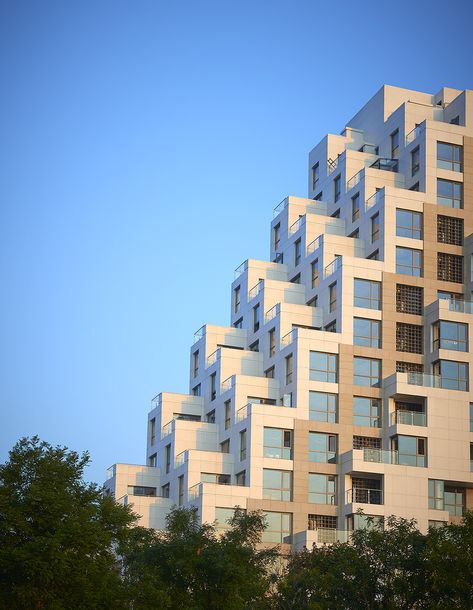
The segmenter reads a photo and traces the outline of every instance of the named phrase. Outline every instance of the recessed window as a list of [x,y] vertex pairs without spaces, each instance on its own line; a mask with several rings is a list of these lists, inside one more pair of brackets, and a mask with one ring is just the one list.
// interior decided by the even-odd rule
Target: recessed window
[[246,486],[246,471],[244,470],[235,475],[236,483],[237,486]]
[[354,318],[354,322],[353,339],[354,345],[359,345],[367,347],[380,348],[381,346],[381,321],[362,318]]
[[396,312],[417,315],[422,315],[423,311],[423,288],[415,286],[400,284],[396,284]]
[[337,395],[323,392],[309,391],[309,419],[313,421],[319,421],[331,423],[337,423],[337,409],[338,397]]
[[351,201],[352,203],[352,222],[356,221],[360,216],[360,195],[361,194],[357,193],[352,197]]
[[380,224],[379,213],[376,213],[371,219],[371,239],[372,243],[373,243],[379,239],[380,235]]
[[422,219],[423,215],[422,213],[403,209],[396,209],[396,235],[400,237],[405,237],[415,239],[422,239],[422,226],[423,224]]
[[443,206],[458,209],[463,209],[463,187],[462,183],[441,179],[437,179],[437,204]]
[[455,144],[442,142],[437,142],[437,167],[443,169],[453,171],[462,172],[462,167],[463,147]]
[[463,323],[448,321],[438,321],[433,326],[433,350],[445,349],[468,352],[468,325]]
[[312,168],[312,190],[316,190],[319,180],[319,176],[320,170],[318,161]]
[[275,375],[275,368],[276,367],[272,366],[265,371],[265,377],[273,379]]
[[210,376],[210,399],[211,401],[215,400],[216,396],[216,373],[212,373]]
[[443,243],[455,245],[463,245],[464,235],[464,223],[463,219],[449,216],[437,215],[437,240],[439,243]]
[[228,439],[220,443],[220,452],[223,453],[227,454],[230,453],[230,439]]
[[329,286],[329,311],[332,312],[336,310],[337,302],[337,283],[335,282]]
[[366,358],[355,356],[353,360],[354,368],[354,385],[357,385],[371,387],[379,387],[381,380],[381,361],[377,359]]
[[167,483],[161,487],[161,497],[165,498],[169,498],[170,496],[170,483]]
[[334,202],[336,202],[340,199],[341,193],[341,175],[339,174],[334,180]]
[[401,247],[397,246],[396,249],[396,273],[418,277],[422,277],[422,251],[414,249]]
[[279,248],[280,244],[280,223],[278,223],[274,226],[273,231],[273,243],[274,249],[276,252]]
[[240,317],[239,319],[234,322],[233,327],[241,329],[243,324],[243,317]]
[[201,384],[197,384],[192,390],[192,395],[195,396],[201,396]]
[[381,402],[379,399],[366,397],[353,397],[353,425],[378,428],[382,427],[382,421]]
[[285,377],[286,385],[292,383],[293,379],[293,358],[292,354],[289,354],[285,359]]
[[206,419],[207,423],[211,423],[214,424],[216,420],[215,417],[215,409],[214,409],[206,414]]
[[253,307],[253,332],[257,332],[259,330],[260,326],[260,305],[259,303]]
[[284,501],[292,501],[292,472],[288,471],[267,469],[263,469],[263,498],[266,499]]
[[447,360],[438,360],[433,365],[433,375],[439,378],[439,387],[446,389],[464,391],[468,391],[468,364],[463,362],[459,362]]
[[336,490],[336,476],[316,473],[309,473],[308,484],[308,499],[309,503],[315,503],[329,505],[337,505]]
[[310,354],[310,380],[315,381],[320,381],[324,382],[337,383],[338,371],[338,356],[335,354],[311,351]]
[[325,326],[324,329],[325,332],[337,332],[337,324],[336,319]]
[[247,436],[246,429],[241,431],[240,431],[239,435],[240,441],[240,461],[242,461],[246,459],[247,451]]
[[437,279],[440,280],[459,283],[463,283],[463,258],[462,256],[438,252],[437,257]]
[[420,167],[420,148],[417,146],[411,153],[411,176],[414,176],[419,171]]
[[424,467],[426,466],[426,451],[427,439],[422,437],[418,437],[403,435],[398,435],[391,439],[391,447],[397,457],[396,461],[398,464],[411,466]]
[[294,246],[294,261],[295,267],[299,265],[301,261],[301,240],[300,238],[295,241]]
[[193,354],[193,376],[194,378],[198,376],[199,368],[199,350],[196,350]]
[[229,400],[225,402],[225,420],[224,425],[226,431],[229,427],[230,429],[231,421],[231,400]]
[[237,313],[240,307],[240,295],[241,291],[240,286],[236,286],[234,290],[234,312]]
[[269,357],[271,357],[275,355],[276,351],[276,328],[271,328],[268,333],[269,353]]
[[319,275],[318,262],[318,258],[311,263],[311,287],[315,289],[318,285]]
[[182,475],[178,477],[178,504],[179,506],[183,505],[184,501],[184,475]]
[[355,277],[354,282],[354,306],[377,310],[381,310],[381,283],[377,281],[359,279]]
[[330,463],[335,464],[337,460],[337,437],[336,435],[317,432],[309,432],[309,461],[323,463]]
[[395,131],[391,133],[390,137],[391,145],[391,158],[394,159],[398,157],[399,153],[399,129],[396,129]]

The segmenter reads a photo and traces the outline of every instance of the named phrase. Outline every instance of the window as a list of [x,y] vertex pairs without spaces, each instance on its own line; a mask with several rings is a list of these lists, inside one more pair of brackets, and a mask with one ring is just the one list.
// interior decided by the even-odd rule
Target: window
[[381,322],[377,320],[366,319],[362,318],[354,318],[354,330],[353,332],[354,336],[353,340],[355,345],[359,345],[368,347],[381,348]]
[[223,474],[211,473],[201,472],[201,482],[206,483],[221,485],[230,485],[231,481],[231,475],[227,474]]
[[279,223],[274,226],[273,231],[273,241],[274,249],[276,252],[279,248],[280,244],[280,223]]
[[230,426],[231,422],[231,400],[229,400],[225,402],[225,418],[224,427],[226,431]]
[[470,427],[470,432],[473,432],[473,403],[470,403],[469,408],[469,416],[470,424],[469,429]]
[[334,180],[334,202],[336,202],[340,199],[341,193],[341,175],[338,175]]
[[320,421],[332,423],[337,423],[337,402],[338,396],[335,394],[313,391],[309,391],[309,419],[313,421]]
[[[464,294],[447,291],[438,290],[440,291],[437,291],[437,295],[438,299],[444,299],[454,301],[462,301],[463,299],[463,295]],[[460,302],[459,305],[461,306]]]
[[165,498],[169,498],[170,496],[170,483],[167,483],[161,487],[161,497]]
[[268,333],[269,351],[269,357],[271,357],[275,355],[276,351],[276,345],[275,328],[271,328]]
[[415,239],[422,239],[422,226],[423,224],[422,219],[423,215],[422,213],[403,209],[396,209],[396,235],[400,237],[405,237]]
[[422,276],[422,251],[403,247],[396,247],[396,273],[413,276],[420,277]]
[[264,436],[263,443],[264,441],[263,453],[265,457],[285,459],[292,459],[292,431],[276,428],[272,428],[264,427]]
[[156,488],[154,487],[138,486],[128,485],[127,494],[130,495],[135,496],[152,497],[156,497]]
[[215,514],[216,528],[217,532],[223,533],[231,528],[230,523],[235,513],[235,509],[231,508],[217,507],[215,509]]
[[223,453],[227,454],[230,453],[230,439],[228,439],[220,443],[220,452]]
[[265,377],[273,379],[275,375],[275,368],[276,367],[272,366],[265,371]]
[[438,178],[437,181],[437,204],[442,206],[459,209],[463,208],[463,187],[461,183],[451,181]]
[[360,216],[360,196],[359,192],[353,196],[351,200],[352,204],[352,222],[355,222]]
[[423,354],[423,326],[419,325],[409,324],[397,322],[396,325],[396,350],[400,352],[406,352],[419,354]]
[[440,377],[440,388],[464,391],[468,391],[468,364],[466,363],[446,360],[438,360],[433,365],[433,374]]
[[315,201],[321,201],[323,197],[323,191],[322,191],[318,193],[314,198]]
[[292,501],[292,471],[286,471],[267,469],[263,469],[263,498],[282,501]]
[[418,315],[422,315],[423,311],[423,288],[409,285],[397,284],[396,287],[396,312]]
[[374,531],[383,531],[384,527],[384,517],[380,516],[361,514],[354,514],[349,517],[348,524],[349,530],[358,530],[362,529]]
[[380,438],[373,437],[359,436],[354,435],[353,440],[353,449],[359,450],[362,449],[370,449],[381,450],[382,446],[382,442]]
[[285,375],[286,385],[292,383],[293,379],[293,358],[292,353],[285,358]]
[[444,486],[444,510],[447,510],[451,516],[455,516],[462,517],[465,509],[465,489],[463,488],[451,486]]
[[308,306],[313,307],[317,307],[318,305],[318,297],[317,295],[314,297],[305,304]]
[[294,243],[294,265],[297,266],[300,264],[301,260],[301,240],[299,237]]
[[422,437],[418,437],[403,435],[398,435],[393,438],[391,442],[392,450],[397,452],[397,463],[403,465],[422,467],[426,467],[426,439]]
[[207,413],[206,418],[207,423],[211,423],[214,424],[215,422],[215,409]]
[[236,485],[239,486],[246,486],[246,471],[244,470],[236,474]]
[[329,311],[332,312],[336,310],[337,300],[337,283],[335,282],[329,286]]
[[215,372],[210,375],[210,399],[211,401],[215,400],[216,396],[216,372]]
[[184,475],[182,475],[178,477],[178,506],[182,506],[184,502]]
[[171,458],[171,444],[167,444],[165,448],[165,472],[168,473],[170,472]]
[[419,192],[420,188],[419,182],[416,182],[415,184],[411,186],[408,190],[416,192]]
[[377,310],[381,310],[381,283],[376,281],[359,279],[355,278],[354,283],[354,306]]
[[444,510],[444,482],[440,480],[436,480],[428,479],[428,508],[436,510]]
[[309,461],[321,463],[328,463],[335,464],[337,460],[337,437],[336,435],[317,432],[309,432]]
[[405,373],[423,373],[423,365],[418,363],[408,362],[396,361],[396,372]]
[[420,167],[420,149],[418,145],[414,150],[411,151],[411,176],[414,176],[419,171]]
[[356,230],[352,232],[349,236],[351,238],[359,238],[359,228],[356,229]]
[[319,273],[318,266],[318,258],[311,263],[311,287],[314,288],[318,286]]
[[193,376],[194,378],[198,376],[199,368],[199,350],[196,350],[193,354]]
[[234,290],[234,311],[235,313],[238,312],[240,305],[240,293],[241,291],[240,286],[237,286]]
[[439,243],[443,243],[455,245],[463,245],[464,233],[464,219],[447,216],[439,215],[437,217],[437,240]]
[[391,158],[394,159],[398,157],[399,153],[399,129],[397,129],[390,135],[391,147]]
[[433,350],[445,349],[468,352],[468,341],[467,324],[447,321],[438,321],[433,326]]
[[463,258],[462,256],[438,252],[437,255],[437,279],[447,281],[459,283],[463,283]]
[[336,530],[337,526],[337,517],[335,516],[308,514],[308,529],[312,531],[319,530],[318,542],[336,542],[336,537],[332,534],[331,530]]
[[240,328],[241,330],[243,323],[243,317],[241,317],[236,321],[235,321],[233,325],[235,329],[236,328]]
[[376,359],[367,358],[355,356],[353,359],[354,367],[354,384],[356,385],[372,387],[379,387],[381,382],[381,361]]
[[148,466],[152,467],[156,467],[157,465],[157,453],[153,453],[155,454],[150,455],[148,459]]
[[312,190],[315,190],[319,181],[319,163],[317,162],[312,168]]
[[246,430],[247,429],[243,430],[239,433],[240,441],[240,461],[242,461],[246,459],[247,439],[246,440],[247,433],[246,435]]
[[459,125],[460,123],[460,116],[458,115],[456,116],[450,120],[450,124]]
[[337,325],[336,320],[335,320],[331,322],[324,327],[325,332],[337,332]]
[[201,384],[199,384],[193,388],[192,391],[192,395],[197,396],[201,396]]
[[271,512],[263,512],[267,526],[262,535],[262,542],[278,544],[287,543],[291,543],[292,525],[292,517],[291,513]]
[[150,444],[152,447],[155,443],[156,437],[156,418],[152,418],[150,421]]
[[337,505],[336,492],[336,476],[314,473],[309,473],[308,486],[308,502],[329,505]]
[[437,167],[443,169],[453,171],[462,172],[462,146],[443,142],[437,142]]
[[377,213],[371,217],[371,239],[372,243],[373,243],[379,239],[380,233],[380,226],[379,213]]
[[319,381],[337,383],[338,371],[338,356],[335,354],[311,351],[310,354],[310,373],[309,378],[313,381]]
[[331,214],[331,217],[334,218],[340,218],[340,208],[338,208],[335,212]]
[[260,324],[260,305],[259,303],[253,307],[253,332],[257,332],[259,330]]
[[382,420],[381,401],[375,398],[361,397],[353,397],[353,425],[378,428],[382,427]]
[[369,254],[366,258],[370,260],[380,260],[379,253],[379,249],[375,249],[370,255]]

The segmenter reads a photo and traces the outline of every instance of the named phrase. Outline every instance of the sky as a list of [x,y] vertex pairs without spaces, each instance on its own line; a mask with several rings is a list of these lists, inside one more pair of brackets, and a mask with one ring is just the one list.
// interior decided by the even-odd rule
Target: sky
[[268,258],[271,211],[286,195],[307,196],[307,154],[327,132],[339,133],[350,118],[384,83],[435,93],[443,86],[473,89],[471,20],[473,4],[468,0],[447,4],[438,0],[388,3],[360,1],[211,1],[83,0],[79,2],[4,0],[0,3],[0,254],[0,463],[19,437],[36,435],[80,452],[89,450],[93,461],[85,476],[101,484],[107,467],[115,462],[145,463],[146,423],[151,398],[161,391],[188,392],[189,351],[195,331],[205,323],[229,324],[232,272],[245,258]]

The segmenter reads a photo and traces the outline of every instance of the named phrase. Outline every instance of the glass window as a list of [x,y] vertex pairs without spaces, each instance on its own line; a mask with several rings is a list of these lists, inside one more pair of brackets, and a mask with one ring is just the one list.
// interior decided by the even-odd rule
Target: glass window
[[230,453],[230,439],[228,439],[220,443],[220,449],[221,453]]
[[165,448],[165,472],[168,473],[170,472],[171,458],[171,444],[167,444]]
[[196,350],[193,354],[193,376],[194,378],[198,376],[199,368],[199,350]]
[[318,266],[318,258],[311,263],[311,284],[312,288],[314,288],[318,286],[318,279],[319,275]]
[[381,322],[377,320],[366,319],[362,318],[354,318],[354,336],[353,340],[355,345],[359,345],[368,347],[381,348]]
[[411,153],[411,176],[414,176],[419,171],[420,167],[420,148],[417,146]]
[[256,332],[259,330],[260,324],[260,305],[259,303],[253,307],[253,331]]
[[354,364],[354,384],[357,385],[372,387],[379,387],[381,380],[381,361],[376,359],[366,358],[356,356],[353,360]]
[[429,479],[428,484],[428,505],[429,509],[444,510],[444,482],[440,480],[433,480]]
[[236,485],[239,486],[246,486],[246,471],[244,470],[235,475],[236,481]]
[[380,516],[369,515],[361,514],[353,514],[349,520],[349,528],[352,530],[357,530],[362,529],[380,531],[384,530],[384,517]]
[[391,134],[390,138],[391,142],[391,158],[393,159],[398,157],[399,153],[399,130],[397,129]]
[[309,461],[323,463],[330,463],[335,464],[337,460],[337,439],[336,435],[316,432],[309,432]]
[[319,181],[319,163],[317,162],[312,168],[312,190],[315,190]]
[[269,355],[270,357],[275,355],[276,351],[276,339],[275,332],[276,334],[275,328],[273,328],[269,331],[268,335],[269,339]]
[[332,312],[336,310],[337,300],[337,283],[335,282],[329,286],[329,311]]
[[239,434],[240,438],[240,461],[242,461],[246,459],[247,453],[247,433],[246,429],[242,430]]
[[446,360],[439,360],[433,364],[433,374],[440,377],[440,387],[447,389],[466,391],[468,390],[468,364],[466,363]]
[[286,378],[286,385],[292,383],[293,379],[293,358],[292,353],[285,358]]
[[216,396],[216,373],[212,373],[210,377],[210,397],[211,401],[215,400]]
[[263,532],[262,537],[262,542],[278,544],[287,543],[291,543],[292,525],[292,517],[291,513],[269,512],[263,512],[267,526]]
[[340,199],[341,193],[341,177],[339,174],[334,180],[334,202],[336,202]]
[[376,281],[354,278],[354,307],[361,307],[378,310],[381,310],[381,283]]
[[465,489],[457,487],[449,486],[445,486],[444,491],[444,510],[447,510],[451,516],[455,516],[462,517],[464,512],[465,506]]
[[273,239],[274,249],[276,252],[279,248],[280,242],[280,223],[279,223],[274,226],[273,231]]
[[182,475],[178,477],[178,505],[181,506],[184,502],[184,475]]
[[470,432],[473,432],[473,403],[470,403],[469,408],[469,412],[470,428]]
[[294,246],[294,261],[295,267],[299,265],[301,261],[301,240],[300,238],[295,241]]
[[397,452],[397,464],[422,467],[426,466],[426,439],[422,437],[418,437],[403,435],[398,435],[392,439],[392,450]]
[[353,425],[378,428],[382,427],[382,417],[381,402],[379,399],[366,397],[353,397]]
[[336,423],[337,419],[337,395],[323,392],[309,391],[309,419],[313,421],[320,421],[332,423]]
[[336,490],[336,476],[316,473],[309,473],[308,486],[308,502],[313,503],[332,505],[337,505]]
[[373,243],[379,239],[380,231],[380,226],[379,213],[376,213],[371,219],[371,239],[372,243]]
[[463,191],[462,184],[460,183],[438,178],[437,181],[437,204],[442,206],[459,209],[463,208]]
[[462,171],[462,146],[443,142],[437,142],[437,167],[443,169],[460,172]]
[[240,305],[240,296],[241,290],[240,286],[237,286],[234,290],[234,311],[235,313],[238,312]]
[[396,212],[396,236],[418,239],[422,239],[422,213],[409,210],[397,209]]
[[396,247],[396,273],[413,276],[420,277],[422,276],[422,251],[403,247]]
[[463,323],[446,321],[439,321],[433,325],[433,349],[448,349],[458,351],[468,351],[468,335],[467,333],[468,325]]
[[225,420],[224,425],[225,429],[229,429],[231,422],[231,400],[229,400],[225,402]]
[[216,527],[217,531],[222,533],[230,529],[231,527],[229,523],[233,517],[236,509],[231,508],[215,507],[215,515]]
[[269,469],[263,469],[263,498],[268,499],[284,501],[292,501],[292,472],[290,471],[275,470]]
[[351,198],[352,204],[352,222],[356,221],[360,216],[360,195],[361,194],[357,193]]
[[338,357],[336,354],[332,354],[320,352],[316,352],[310,351],[310,380],[337,383],[338,371]]
[[292,431],[276,428],[264,427],[264,446],[263,451],[265,457],[285,459],[292,459]]

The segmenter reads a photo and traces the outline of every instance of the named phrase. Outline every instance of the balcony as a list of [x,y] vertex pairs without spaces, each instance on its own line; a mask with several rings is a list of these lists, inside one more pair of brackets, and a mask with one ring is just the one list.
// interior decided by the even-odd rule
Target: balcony
[[265,315],[265,322],[268,322],[276,317],[279,311],[279,303],[278,303],[268,310]]
[[420,134],[423,130],[425,126],[425,124],[422,124],[418,125],[406,135],[405,142],[406,146],[415,140]]
[[173,425],[174,419],[173,419],[163,426],[161,430],[161,440],[170,434],[171,434]]
[[336,272],[337,270],[341,268],[342,264],[342,256],[337,256],[332,262],[325,267],[324,272],[324,278],[326,278],[330,276]]
[[334,528],[318,528],[308,530],[294,534],[293,539],[293,545],[295,550],[302,550],[305,546],[309,551],[314,545],[319,546],[327,544],[333,544],[337,542],[342,543],[350,542],[351,531],[332,529]]
[[281,349],[291,344],[293,341],[296,335],[296,329],[294,329],[282,337],[280,343]]
[[305,216],[301,216],[289,227],[288,234],[290,236],[296,233],[305,223]]
[[273,213],[273,218],[274,218],[280,214],[285,208],[288,204],[288,197],[286,197],[274,208]]
[[242,421],[247,418],[249,414],[248,409],[248,408],[251,403],[248,403],[242,407],[236,412],[235,421],[237,422]]
[[470,314],[473,313],[473,302],[459,299],[449,299],[448,302],[449,306],[449,310],[462,313],[466,313]]
[[248,259],[247,259],[236,268],[234,272],[234,279],[236,279],[245,272],[248,268]]
[[220,348],[218,348],[208,356],[206,362],[207,367],[209,367],[217,361],[219,357],[220,353]]
[[445,378],[441,376],[423,373],[419,373],[409,372],[407,380],[408,384],[432,388],[436,388],[461,391],[468,391],[467,385],[467,381],[463,379],[457,379]]
[[384,188],[377,191],[365,201],[365,210],[367,210],[371,209],[375,205],[384,201]]
[[355,503],[372,504],[379,505],[383,505],[383,491],[380,489],[353,488],[346,491],[346,497],[347,495],[346,504]]
[[402,425],[421,426],[427,426],[426,418],[426,414],[422,412],[416,411],[398,411],[392,412],[390,417],[391,425],[402,424]]
[[233,386],[233,376],[230,376],[221,383],[220,389],[220,393],[222,394],[230,390]]
[[204,324],[202,327],[198,329],[199,330],[194,333],[194,344],[205,336],[206,331],[206,327]]
[[389,464],[399,464],[399,459],[398,452],[396,451],[377,449],[363,448],[363,461],[366,462],[378,463]]
[[306,250],[306,254],[308,255],[313,252],[314,252],[321,246],[323,237],[324,236],[320,235],[315,239],[307,246]]
[[264,284],[263,280],[259,280],[255,286],[253,286],[249,292],[248,297],[248,301],[250,301],[260,294],[263,288]]
[[358,172],[347,181],[347,191],[351,189],[359,183],[364,170],[364,168],[363,168]]
[[394,172],[398,172],[398,168],[399,164],[397,159],[379,158],[369,167],[380,170]]

